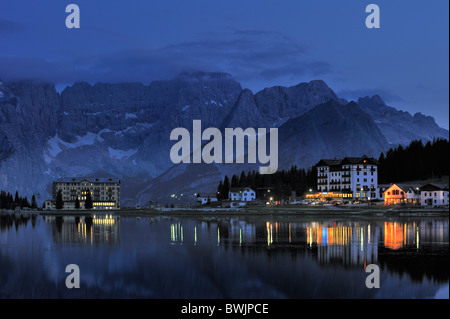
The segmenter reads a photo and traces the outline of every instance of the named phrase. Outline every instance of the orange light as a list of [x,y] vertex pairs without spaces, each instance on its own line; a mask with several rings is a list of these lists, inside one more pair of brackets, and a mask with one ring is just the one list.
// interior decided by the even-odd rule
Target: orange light
[[385,222],[384,227],[384,243],[386,248],[390,248],[391,249],[396,250],[400,248],[404,245],[404,226],[399,224],[395,222]]

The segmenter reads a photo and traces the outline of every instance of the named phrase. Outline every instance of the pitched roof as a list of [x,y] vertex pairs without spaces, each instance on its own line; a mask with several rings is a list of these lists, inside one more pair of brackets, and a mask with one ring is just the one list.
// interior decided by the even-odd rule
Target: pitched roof
[[448,186],[444,186],[439,184],[426,184],[419,189],[422,191],[434,191],[447,190],[448,192]]
[[85,180],[88,182],[93,182],[91,183],[100,182],[104,183],[111,182],[116,182],[120,183],[120,180],[115,178],[109,177],[111,178],[97,178],[93,177],[89,178],[83,177],[63,177],[56,180],[54,181],[57,182],[63,182],[67,183],[72,182],[78,183],[83,181]]
[[230,188],[230,192],[235,193],[241,192],[244,191],[254,191],[251,188],[247,187],[232,187],[234,188]]
[[398,185],[404,190],[407,192],[411,189],[417,194],[418,193],[420,193],[420,189],[421,185],[417,184],[406,184],[400,183],[402,184],[396,184]]
[[394,183],[386,189],[386,191],[388,190],[395,185],[396,186],[398,187],[406,193],[410,189],[411,189],[416,193],[418,193],[420,189],[420,185],[416,184],[408,184],[398,183]]
[[314,166],[332,166],[339,165],[341,162],[341,160],[333,159],[322,159]]
[[218,194],[214,193],[199,193],[200,196],[198,197],[205,198],[216,198],[216,195]]
[[377,160],[374,158],[370,158],[365,155],[361,156],[363,157],[346,157],[342,160],[341,164],[370,164],[377,165],[379,164]]
[[342,159],[321,159],[315,166],[315,167],[322,166],[335,166],[349,164],[366,164],[379,165],[378,161],[374,158],[370,158],[365,155],[361,156],[363,157],[346,157]]

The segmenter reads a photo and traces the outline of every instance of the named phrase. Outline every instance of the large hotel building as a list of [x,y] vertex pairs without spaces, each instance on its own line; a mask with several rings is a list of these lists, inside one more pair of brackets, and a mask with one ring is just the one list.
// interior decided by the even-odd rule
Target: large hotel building
[[44,209],[55,209],[56,197],[58,193],[61,189],[64,205],[63,209],[74,209],[76,200],[78,199],[80,203],[80,209],[84,209],[87,194],[90,192],[93,204],[93,209],[120,209],[120,180],[115,180],[111,178],[96,178],[92,179],[82,178],[68,178],[56,180],[52,185],[52,200],[46,200]]
[[321,159],[315,166],[317,170],[317,193],[311,193],[306,195],[306,199],[322,199],[327,198],[347,200],[354,199],[362,199],[367,200],[380,198],[381,194],[378,190],[378,162],[374,158],[364,157],[346,157],[342,159]]

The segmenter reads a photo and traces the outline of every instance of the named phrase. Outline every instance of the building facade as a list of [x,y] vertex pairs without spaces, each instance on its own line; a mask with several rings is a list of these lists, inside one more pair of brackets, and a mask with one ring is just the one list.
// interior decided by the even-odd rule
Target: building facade
[[384,205],[392,205],[405,204],[406,202],[407,187],[397,184],[392,184],[384,193]]
[[255,191],[247,187],[243,187],[245,188],[232,188],[229,190],[229,194],[228,199],[232,201],[237,201],[248,202],[252,201],[256,199],[256,195]]
[[204,205],[213,202],[217,202],[217,194],[215,193],[203,193],[198,195],[197,198],[197,204],[202,205]]
[[378,162],[374,158],[364,157],[346,157],[342,159],[321,159],[315,166],[317,169],[317,191],[326,197],[330,192],[335,197],[346,199],[365,199],[363,200],[379,199],[381,194],[377,191],[378,185]]
[[80,209],[84,209],[87,196],[90,193],[93,205],[93,209],[120,209],[120,180],[116,180],[111,178],[96,178],[92,179],[82,178],[68,178],[64,179],[60,179],[52,183],[52,195],[53,199],[45,201],[44,205],[46,209],[56,209],[56,197],[59,191],[61,191],[64,204],[63,209],[74,209],[77,198],[80,203]]
[[447,185],[447,187],[433,184],[427,184],[420,188],[421,206],[442,206],[449,205],[449,189]]

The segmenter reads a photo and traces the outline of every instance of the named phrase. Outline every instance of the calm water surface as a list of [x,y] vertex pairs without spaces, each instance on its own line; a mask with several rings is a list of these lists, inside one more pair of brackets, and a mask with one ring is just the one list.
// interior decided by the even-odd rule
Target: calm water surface
[[[23,217],[1,214],[0,219],[0,298],[449,298],[449,218],[364,218],[286,217],[251,216],[241,217],[172,217],[168,216],[138,218],[109,215],[81,216],[43,216]],[[380,268],[380,289],[368,289],[365,285],[367,274],[364,267],[369,264],[377,264]],[[67,274],[64,269],[70,264],[77,264],[80,269],[80,289],[68,289],[65,285]]]

